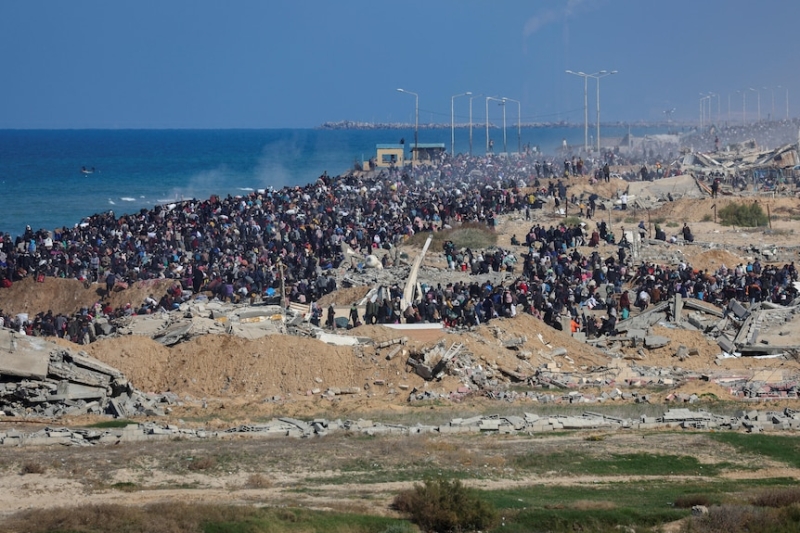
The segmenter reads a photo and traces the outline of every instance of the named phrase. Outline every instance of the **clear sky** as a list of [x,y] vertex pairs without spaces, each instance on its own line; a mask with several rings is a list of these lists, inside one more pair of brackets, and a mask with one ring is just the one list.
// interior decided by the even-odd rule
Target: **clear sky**
[[[583,80],[564,71],[591,72],[618,70],[601,81],[602,121],[660,120],[670,108],[676,120],[699,120],[700,93],[717,92],[723,121],[727,116],[729,94],[733,120],[742,120],[742,95],[736,90],[759,89],[762,119],[772,112],[773,94],[776,116],[785,117],[787,86],[792,117],[800,112],[800,1],[794,0],[322,0],[19,0],[2,0],[0,10],[0,128],[312,128],[326,121],[413,122],[414,96],[397,92],[399,87],[419,94],[420,122],[450,123],[451,96],[464,92],[519,100],[523,122],[564,120],[583,124]],[[456,98],[456,121],[467,122],[468,98]],[[755,120],[759,94],[746,93],[747,118]],[[473,99],[473,121],[484,120],[485,98]],[[595,82],[589,79],[589,114],[595,116]],[[517,105],[507,107],[508,121],[516,122]],[[495,124],[501,115],[495,106],[489,114]],[[711,98],[712,116],[717,115],[717,98]]]

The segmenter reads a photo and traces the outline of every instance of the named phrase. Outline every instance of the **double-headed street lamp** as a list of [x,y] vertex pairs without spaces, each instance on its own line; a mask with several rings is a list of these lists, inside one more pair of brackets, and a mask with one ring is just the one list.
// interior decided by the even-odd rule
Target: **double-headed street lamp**
[[700,93],[699,105],[699,109],[700,113],[699,122],[700,128],[704,128],[705,105],[705,100],[711,97]]
[[742,115],[742,124],[744,125],[746,122],[746,96],[747,92],[748,91],[744,90],[738,91],[737,89],[736,94],[742,93],[742,110],[743,108]]
[[521,146],[521,102],[517,100],[505,97],[504,96],[503,101],[508,101],[516,103],[518,107],[518,153],[522,153]]
[[617,70],[608,71],[602,70],[597,73],[587,76],[596,80],[597,86],[597,100],[596,104],[597,118],[597,151],[600,155],[600,145],[601,147],[600,138],[600,79],[604,77],[618,73]]
[[[485,113],[486,121],[485,119],[486,137],[486,152],[489,153],[490,149],[489,124],[489,101],[492,100],[502,103],[502,99],[491,97],[486,97],[485,102]],[[505,134],[505,126],[504,128],[504,136]]]
[[452,96],[451,99],[451,155],[454,155],[454,145],[455,141],[454,130],[455,126],[454,119],[454,102],[455,98],[463,96],[471,96],[472,94],[469,90],[467,92]]
[[749,88],[749,91],[752,91],[757,93],[757,120],[759,123],[761,119],[760,114],[760,90],[753,88]]
[[588,153],[588,81],[589,75],[582,72],[576,72],[569,70],[565,70],[566,73],[578,76],[583,77],[584,81],[584,151]]
[[469,155],[472,156],[473,146],[473,133],[472,104],[473,98],[483,95],[470,95],[469,100]]
[[415,129],[414,152],[412,158],[412,162],[414,162],[418,156],[418,119],[419,115],[418,94],[414,92],[408,91],[398,87],[397,91],[403,93],[409,94],[415,96]]

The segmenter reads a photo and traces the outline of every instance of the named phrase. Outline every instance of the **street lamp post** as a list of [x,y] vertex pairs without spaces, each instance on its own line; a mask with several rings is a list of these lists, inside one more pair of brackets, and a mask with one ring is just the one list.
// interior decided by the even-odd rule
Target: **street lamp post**
[[749,90],[757,93],[757,120],[759,123],[761,118],[760,115],[760,91],[757,89],[753,88],[749,88]]
[[742,95],[742,124],[744,125],[746,122],[746,97],[747,91],[741,90],[743,91],[736,91],[737,94],[741,93]]
[[699,118],[700,128],[703,128],[705,124],[705,100],[709,98],[709,97],[700,93],[699,106],[700,117]]
[[454,155],[454,145],[455,143],[454,130],[455,125],[454,120],[454,102],[455,98],[463,96],[469,96],[473,94],[469,91],[453,96],[451,98],[451,155]]
[[503,153],[507,155],[507,136],[506,131],[507,133],[506,126],[506,111],[505,100],[501,99],[500,103],[498,105],[502,106],[503,110]]
[[517,104],[518,110],[518,149],[518,153],[522,153],[521,146],[521,102],[517,100],[509,98],[504,97],[503,100],[513,102]]
[[717,98],[717,104],[718,102],[717,109],[717,121],[719,122],[720,113],[719,112],[719,95],[710,91],[708,94],[709,99],[708,106],[708,121],[710,126],[713,122],[713,115],[712,108],[713,98]]
[[766,90],[770,90],[771,94],[771,109],[770,120],[775,120],[775,97],[774,88],[769,88],[765,87],[762,89]]
[[728,105],[727,122],[730,123],[731,117],[731,95],[729,91],[728,94]]
[[[786,105],[786,118],[788,121],[789,117],[789,90],[787,86],[786,89],[786,95],[785,99]],[[778,86],[779,88],[781,87],[779,86]]]
[[588,80],[589,76],[582,72],[576,72],[569,70],[565,70],[566,73],[578,76],[583,77],[584,81],[584,152],[588,153]]
[[489,101],[491,100],[499,102],[502,102],[502,100],[498,98],[490,97],[486,97],[485,101],[486,125],[485,123],[486,133],[486,152],[489,153],[490,144],[489,131]]
[[600,79],[604,77],[618,73],[617,70],[608,71],[602,70],[592,75],[587,75],[587,76],[595,79],[597,84],[597,100],[596,104],[597,120],[597,151],[600,155],[600,148],[601,144],[600,139]]
[[472,132],[473,126],[472,103],[473,99],[477,96],[483,96],[481,95],[471,95],[469,99],[469,154],[471,157],[473,150],[473,130]]
[[418,156],[418,119],[419,115],[418,94],[414,92],[408,91],[398,87],[397,91],[403,93],[409,94],[415,96],[415,129],[414,152],[412,158],[412,164],[415,162]]

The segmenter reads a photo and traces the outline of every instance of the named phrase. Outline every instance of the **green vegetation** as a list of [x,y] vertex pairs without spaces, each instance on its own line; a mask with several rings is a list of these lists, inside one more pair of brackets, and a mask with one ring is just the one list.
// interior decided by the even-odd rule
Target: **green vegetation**
[[754,202],[750,204],[740,204],[736,202],[729,204],[719,211],[719,218],[722,225],[730,226],[751,227],[766,226],[769,222],[766,214],[758,203]]
[[390,518],[349,513],[338,513],[286,508],[266,508],[178,503],[163,503],[143,507],[116,505],[91,505],[69,508],[35,509],[22,512],[4,521],[2,530],[23,533],[63,532],[100,533],[115,531],[130,533],[168,533],[193,532],[216,533],[304,533],[313,531],[339,533],[383,533],[390,530],[398,533],[409,530],[406,522]]
[[112,485],[111,484],[111,488],[124,492],[134,492],[142,488],[137,484],[132,482],[119,482]]
[[732,533],[742,533],[756,531],[760,533],[786,533],[800,531],[800,505],[794,504],[788,507],[774,508],[728,505],[710,508],[708,515],[691,519],[684,527],[682,531],[696,533],[715,533],[719,532]]
[[710,214],[704,214],[701,220],[703,222],[711,222],[713,219],[712,215]]
[[575,216],[567,216],[562,222],[562,224],[568,227],[579,225],[582,221],[579,217]]
[[558,453],[531,453],[516,458],[517,469],[541,473],[553,471],[575,475],[596,475],[600,476],[631,475],[672,476],[701,475],[705,476],[716,475],[721,465],[704,465],[699,463],[695,457],[671,455],[657,455],[646,453],[624,454],[613,454],[609,456],[599,457],[579,452],[562,452]]
[[710,438],[718,442],[728,444],[735,447],[738,452],[775,460],[796,468],[800,467],[800,442],[796,437],[779,435],[747,434],[725,432],[711,434]]
[[464,248],[469,248],[474,250],[487,248],[496,245],[497,239],[497,234],[484,224],[478,223],[467,223],[454,228],[431,233],[425,232],[418,233],[408,239],[407,244],[419,247],[423,246],[429,235],[434,236],[429,251],[442,251],[444,242],[448,240],[452,241],[457,249]]
[[412,521],[424,531],[443,533],[482,530],[492,526],[498,515],[493,505],[487,502],[474,491],[468,489],[458,480],[451,481],[441,478],[437,480],[427,480],[422,484],[415,484],[413,489],[403,491],[395,497],[394,504],[397,510],[410,516]]
[[[708,505],[718,505],[730,502],[741,502],[741,492],[751,491],[756,487],[775,487],[776,491],[795,484],[792,479],[761,479],[734,481],[723,480],[690,482],[684,480],[632,481],[558,486],[540,485],[515,489],[482,492],[483,497],[494,505],[505,519],[505,525],[496,531],[520,533],[590,531],[595,532],[619,532],[618,526],[627,526],[639,531],[653,531],[658,525],[689,516],[691,511],[684,507],[689,501],[704,501]],[[725,529],[712,530],[719,533]],[[756,528],[750,531],[762,531]]]

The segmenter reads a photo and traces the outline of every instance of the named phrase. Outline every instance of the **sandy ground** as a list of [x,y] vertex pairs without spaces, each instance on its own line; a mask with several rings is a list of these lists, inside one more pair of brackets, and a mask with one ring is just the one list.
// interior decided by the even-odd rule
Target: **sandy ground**
[[[312,482],[314,490],[302,492],[311,477],[331,476],[358,457],[376,457],[400,467],[413,461],[421,447],[394,438],[355,441],[337,437],[304,441],[209,443],[164,442],[142,449],[135,445],[104,446],[82,449],[6,449],[0,462],[0,513],[29,508],[108,502],[135,504],[165,500],[299,504],[319,508],[351,508],[357,500],[368,512],[387,513],[391,495],[409,483],[361,484]],[[102,340],[87,346],[74,346],[123,371],[136,387],[144,391],[176,393],[183,401],[165,421],[221,429],[274,416],[349,418],[354,416],[403,417],[410,423],[424,411],[406,402],[411,388],[444,392],[455,390],[460,384],[456,377],[427,383],[406,368],[404,356],[387,362],[384,353],[370,345],[358,350],[328,345],[309,338],[276,335],[257,340],[208,335],[167,348],[147,338],[131,336]],[[406,350],[421,350],[441,340],[447,343],[461,342],[476,361],[491,368],[504,368],[529,376],[541,364],[553,361],[546,355],[553,347],[565,347],[570,357],[555,360],[566,371],[580,371],[609,364],[609,357],[525,314],[512,319],[499,320],[464,333],[428,332],[409,341]],[[736,229],[701,221],[709,212],[712,199],[676,201],[649,213],[651,217],[691,223],[698,242],[715,243],[719,247],[676,246],[695,268],[714,269],[723,263],[731,267],[748,258],[737,247],[767,242],[780,246],[795,246],[799,226],[800,200],[783,198],[758,200],[771,208],[772,231]],[[679,367],[696,371],[762,372],[775,377],[800,373],[800,365],[792,360],[727,359],[716,363],[719,348],[700,333],[656,327],[656,333],[671,337],[671,346],[652,351],[634,364],[658,367]],[[430,447],[424,459],[459,469],[480,463],[488,468],[469,483],[485,487],[508,487],[517,485],[591,483],[599,480],[553,475],[502,474],[508,449],[489,454],[471,440],[468,444],[443,438],[423,441]],[[104,286],[94,285],[87,290],[80,282],[48,278],[43,284],[27,280],[0,292],[0,307],[8,312],[74,312],[104,298]],[[218,454],[217,446],[233,450],[242,455],[290,457],[284,468],[271,459],[259,464],[244,460],[212,472],[189,472],[179,466],[180,458],[195,453]],[[535,212],[535,221],[507,217],[499,221],[499,245],[508,247],[511,234],[524,235],[532,223],[556,224],[559,219],[546,212]],[[150,292],[162,292],[170,281],[143,284],[109,296],[112,305],[139,304]],[[693,382],[654,395],[659,401],[671,392],[708,393],[723,399],[730,396],[724,387],[705,382]],[[726,474],[730,476],[784,476],[799,478],[799,472],[771,464]],[[372,338],[377,342],[397,338],[403,334],[382,326],[362,326],[348,333]],[[320,304],[348,305],[365,294],[368,287],[354,287],[327,296]],[[524,336],[528,339],[521,349],[532,354],[527,362],[501,346],[500,338]],[[331,387],[361,387],[362,394],[325,399],[311,391]],[[456,408],[467,414],[497,409],[498,403],[472,398]],[[670,438],[646,441],[648,448],[670,453],[689,445]],[[616,435],[606,441],[609,451],[638,444],[642,436],[632,435],[629,440]],[[644,216],[642,212],[606,213],[615,226],[636,227],[624,219]],[[38,461],[46,466],[45,474],[18,474],[25,461]],[[678,344],[697,349],[698,354],[680,362],[673,357]],[[453,405],[442,408],[432,405],[425,416],[451,416]],[[253,473],[261,473],[269,479],[268,486],[250,487]],[[82,425],[94,420],[81,418],[56,421],[56,425]],[[719,461],[726,451],[705,448],[701,452]],[[133,493],[113,488],[115,483],[134,483]],[[523,447],[537,446],[537,439],[521,439]],[[0,427],[23,427],[20,422],[2,421]],[[622,182],[605,185],[611,195]],[[600,252],[608,256],[617,250],[609,246]],[[730,199],[715,199],[718,209]],[[535,412],[535,405],[519,406]],[[398,458],[398,451],[412,455]]]

